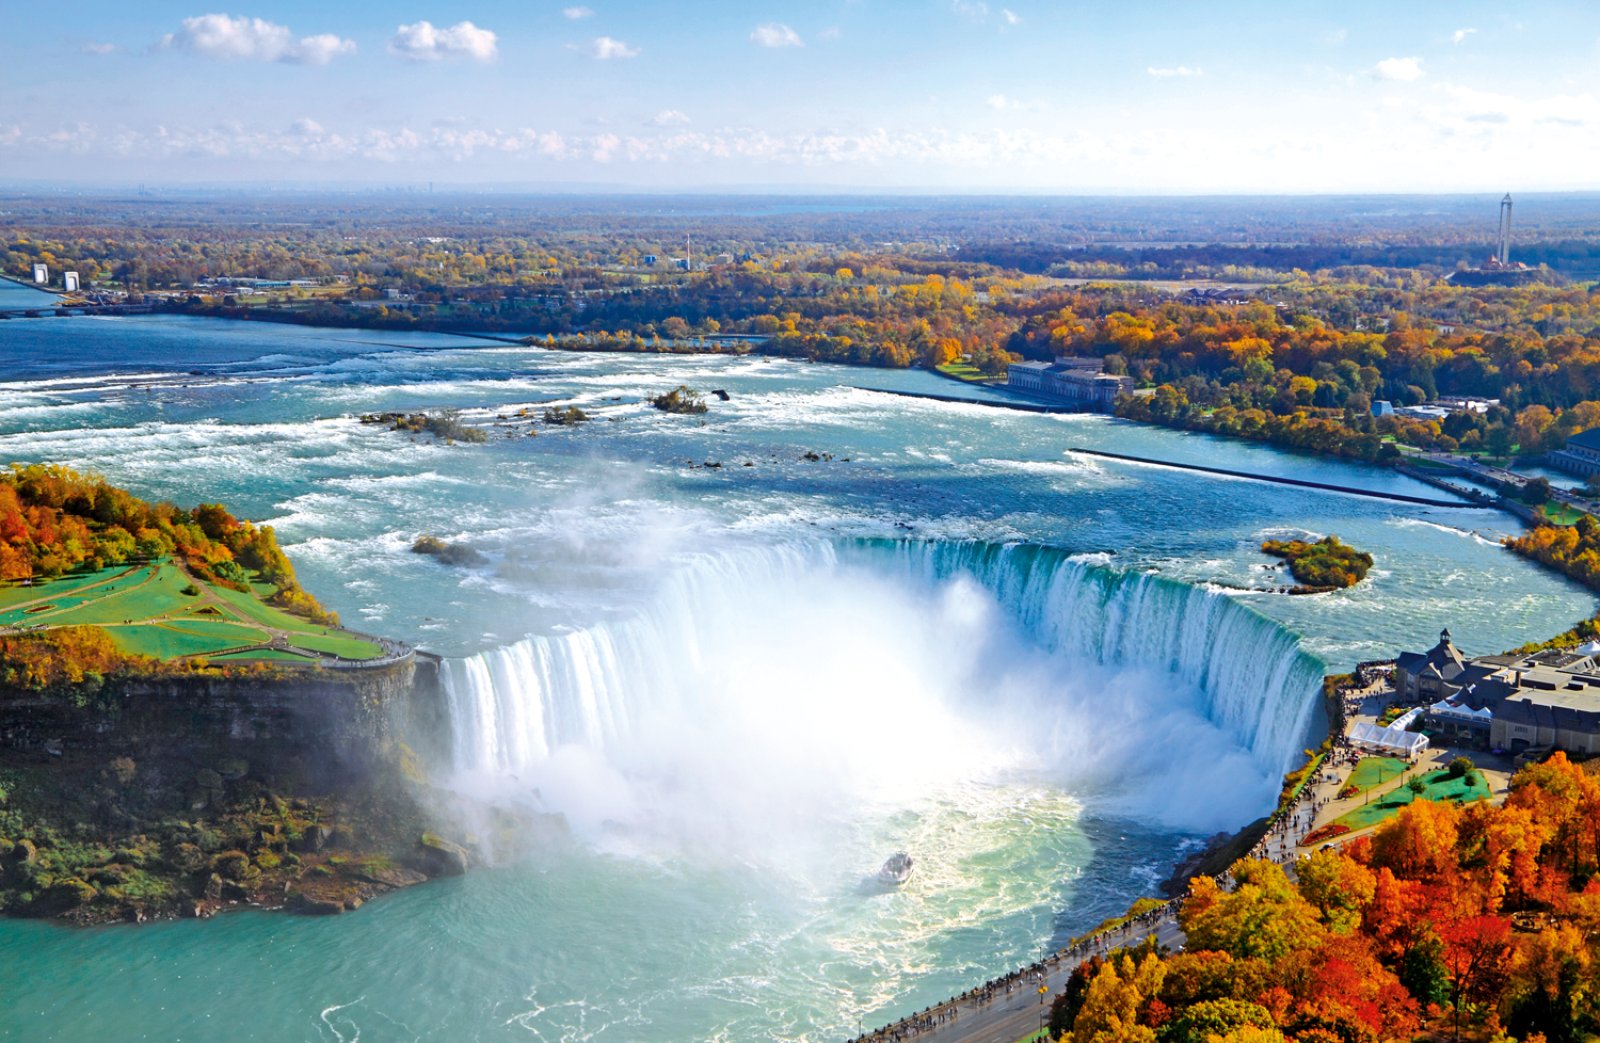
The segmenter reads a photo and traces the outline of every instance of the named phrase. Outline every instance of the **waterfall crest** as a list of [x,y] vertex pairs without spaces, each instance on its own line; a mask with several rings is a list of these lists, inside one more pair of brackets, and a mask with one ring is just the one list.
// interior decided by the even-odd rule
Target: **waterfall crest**
[[[444,664],[443,674],[450,710],[454,767],[459,773],[516,773],[544,761],[563,746],[604,753],[631,739],[641,720],[691,707],[702,687],[704,672],[767,620],[747,607],[756,592],[799,590],[801,580],[866,573],[922,591],[931,600],[952,583],[969,582],[988,594],[1029,640],[1070,670],[1072,662],[1154,670],[1199,693],[1201,714],[1243,748],[1264,772],[1275,776],[1285,770],[1306,740],[1324,667],[1285,628],[1225,595],[1151,575],[1126,572],[1077,561],[1058,550],[1031,545],[872,540],[769,545],[696,556],[668,578],[650,606],[636,618],[523,641]],[[898,620],[882,620],[884,635],[893,636]]]

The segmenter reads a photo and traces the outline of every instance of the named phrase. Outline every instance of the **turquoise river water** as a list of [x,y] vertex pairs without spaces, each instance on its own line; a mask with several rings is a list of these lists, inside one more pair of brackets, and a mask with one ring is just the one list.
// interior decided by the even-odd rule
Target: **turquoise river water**
[[[1430,495],[1432,490],[1375,470],[1087,416],[1044,416],[889,396],[867,387],[947,393],[956,386],[932,376],[743,358],[567,354],[461,337],[325,330],[152,316],[0,320],[0,461],[50,461],[95,470],[147,497],[222,502],[276,527],[307,586],[351,623],[445,655],[451,733],[434,778],[483,799],[561,815],[566,834],[489,852],[493,865],[322,920],[248,910],[205,921],[75,930],[48,923],[0,920],[0,1037],[24,1039],[231,1039],[834,1040],[908,1012],[1024,961],[1145,894],[1203,837],[1259,816],[1315,725],[1315,690],[1323,670],[1429,643],[1446,624],[1470,653],[1497,650],[1558,631],[1596,608],[1591,596],[1514,558],[1496,544],[1517,523],[1497,512],[1417,507],[1076,456],[1075,446]],[[1265,591],[1285,579],[1257,549],[1266,536],[1333,532],[1377,557],[1370,580],[1348,593],[1294,598]],[[446,407],[492,432],[486,445],[446,445],[359,423],[361,412]],[[643,401],[678,384],[729,393],[702,417],[662,415]],[[454,569],[408,551],[421,532],[472,545],[488,564]],[[912,882],[891,894],[862,883],[897,848],[919,859]],[[530,433],[545,404],[582,406],[591,423]]]

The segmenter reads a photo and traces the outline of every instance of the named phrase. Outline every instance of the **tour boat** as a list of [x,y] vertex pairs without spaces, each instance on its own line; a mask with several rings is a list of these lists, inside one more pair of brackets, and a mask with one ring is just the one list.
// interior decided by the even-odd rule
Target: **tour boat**
[[898,885],[905,883],[910,876],[913,865],[913,859],[906,852],[897,852],[888,859],[879,870],[878,877],[883,884]]

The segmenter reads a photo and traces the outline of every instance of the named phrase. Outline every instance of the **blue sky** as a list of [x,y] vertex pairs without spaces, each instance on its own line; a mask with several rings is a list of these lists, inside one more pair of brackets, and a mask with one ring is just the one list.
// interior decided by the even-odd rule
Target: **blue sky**
[[1600,3],[1482,3],[1045,2],[1041,0],[678,0],[410,0],[404,5],[268,0],[47,4],[8,2],[0,42],[0,182],[47,180],[112,183],[272,182],[606,186],[668,191],[744,187],[1094,192],[1521,191],[1600,188]]

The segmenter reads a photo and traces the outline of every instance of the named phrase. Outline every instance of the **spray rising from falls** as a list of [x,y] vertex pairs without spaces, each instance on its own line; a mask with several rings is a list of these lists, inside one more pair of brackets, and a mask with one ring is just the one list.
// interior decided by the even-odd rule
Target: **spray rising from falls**
[[1046,548],[972,543],[863,541],[752,547],[696,557],[671,575],[637,618],[526,641],[445,664],[455,771],[478,784],[512,777],[537,787],[544,806],[599,824],[658,818],[663,804],[714,806],[721,817],[767,823],[775,809],[894,801],[1005,772],[1033,772],[1101,782],[1135,774],[1151,790],[1224,788],[1209,801],[1229,816],[1266,797],[1306,737],[1323,668],[1283,628],[1225,596],[1154,577],[1093,567]]

